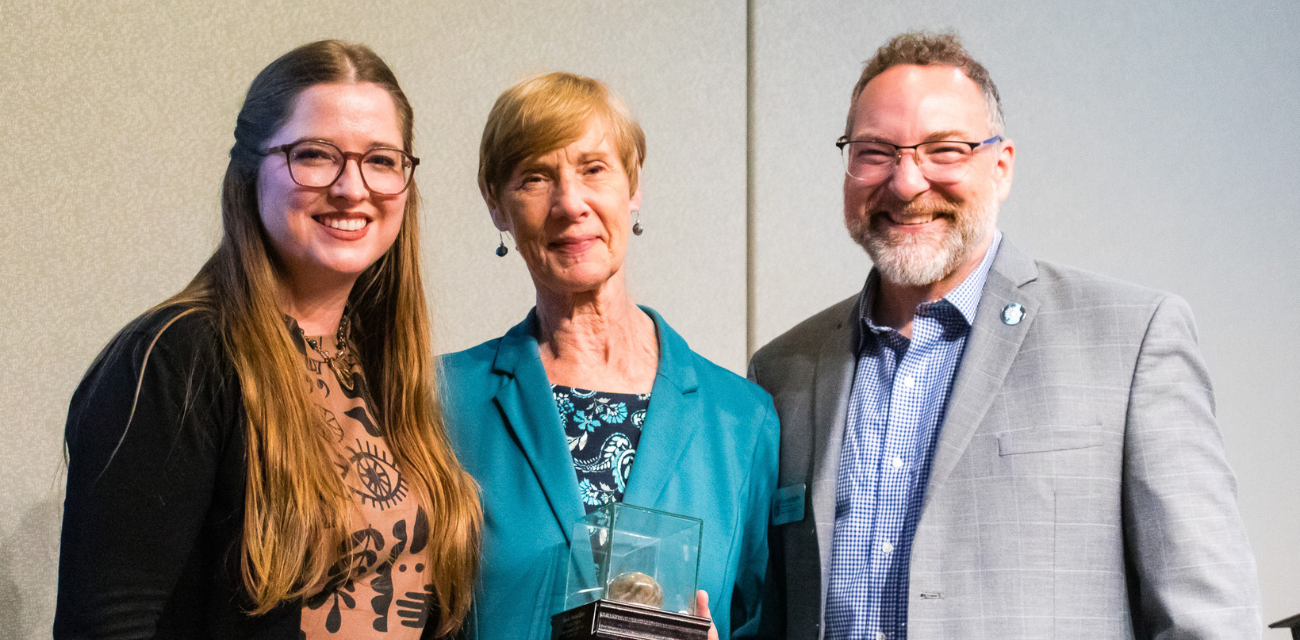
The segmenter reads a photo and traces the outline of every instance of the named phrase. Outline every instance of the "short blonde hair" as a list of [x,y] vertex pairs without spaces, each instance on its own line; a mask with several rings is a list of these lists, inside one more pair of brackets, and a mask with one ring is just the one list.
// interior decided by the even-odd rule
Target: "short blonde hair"
[[494,198],[520,163],[561,148],[581,138],[593,116],[602,119],[613,136],[620,160],[628,177],[630,192],[636,193],[640,169],[647,153],[644,132],[621,99],[598,80],[564,72],[553,72],[523,80],[500,95],[490,113],[482,136],[478,177],[480,191]]

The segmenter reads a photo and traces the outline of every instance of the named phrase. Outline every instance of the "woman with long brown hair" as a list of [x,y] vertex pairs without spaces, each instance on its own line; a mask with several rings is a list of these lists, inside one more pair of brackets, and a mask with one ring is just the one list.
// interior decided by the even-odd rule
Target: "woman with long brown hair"
[[477,567],[481,519],[476,487],[448,446],[436,394],[428,315],[419,269],[418,212],[411,107],[388,66],[368,47],[322,40],[294,49],[267,66],[252,83],[239,115],[222,192],[223,240],[187,288],[123,328],[90,368],[72,400],[67,424],[68,484],[61,547],[55,637],[208,638],[440,637],[458,631],[468,610]]

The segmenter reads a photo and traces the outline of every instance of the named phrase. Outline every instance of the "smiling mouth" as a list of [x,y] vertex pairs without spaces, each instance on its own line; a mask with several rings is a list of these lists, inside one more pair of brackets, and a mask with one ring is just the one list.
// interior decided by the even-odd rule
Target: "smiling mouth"
[[353,217],[326,215],[319,215],[312,218],[320,224],[341,231],[357,231],[366,227],[370,222],[369,218],[363,217]]
[[564,238],[553,241],[549,243],[552,248],[564,251],[572,251],[581,250],[586,248],[593,244],[596,239],[595,237],[573,237],[569,238]]
[[898,217],[886,211],[881,211],[876,213],[873,217],[896,226],[920,226],[948,218],[941,214],[925,216],[910,216]]
[[898,207],[881,206],[874,211],[871,217],[878,224],[886,224],[898,227],[917,227],[941,221],[952,225],[958,218],[961,212],[958,208],[947,203],[924,201],[915,201]]

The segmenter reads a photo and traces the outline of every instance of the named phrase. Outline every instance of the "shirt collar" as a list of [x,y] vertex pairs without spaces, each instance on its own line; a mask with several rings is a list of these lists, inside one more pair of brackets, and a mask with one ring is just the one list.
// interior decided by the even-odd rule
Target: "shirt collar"
[[[1002,235],[1000,230],[995,229],[995,234],[979,266],[959,285],[942,298],[954,307],[969,326],[973,324],[980,299],[990,268],[1000,246]],[[859,296],[855,314],[858,319],[854,327],[853,344],[855,353],[861,350],[864,329],[874,333],[886,330],[874,324],[870,317],[870,312],[879,287],[879,272],[873,267]],[[941,301],[933,301],[920,306],[935,305]]]

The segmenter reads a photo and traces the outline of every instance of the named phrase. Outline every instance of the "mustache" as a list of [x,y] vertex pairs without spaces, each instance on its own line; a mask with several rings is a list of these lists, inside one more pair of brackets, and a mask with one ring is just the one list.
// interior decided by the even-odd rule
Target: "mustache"
[[896,201],[872,203],[868,210],[872,211],[871,218],[876,219],[888,217],[891,212],[897,212],[905,217],[912,216],[931,216],[935,218],[945,217],[951,219],[959,218],[962,209],[956,204],[943,200],[924,199],[904,203]]

